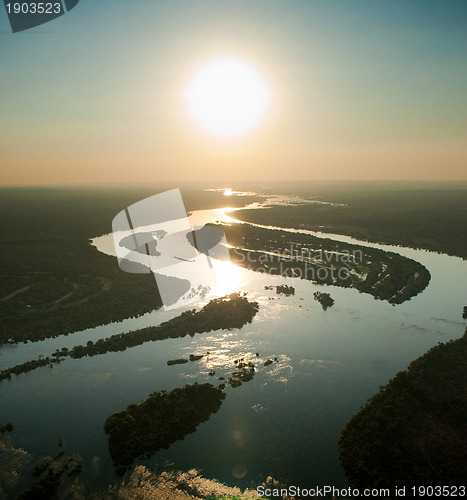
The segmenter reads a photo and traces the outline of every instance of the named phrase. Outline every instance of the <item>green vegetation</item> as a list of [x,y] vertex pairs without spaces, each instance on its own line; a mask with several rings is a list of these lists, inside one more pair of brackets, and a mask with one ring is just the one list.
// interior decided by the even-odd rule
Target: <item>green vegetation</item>
[[174,442],[195,431],[198,425],[209,418],[211,414],[217,411],[225,397],[225,393],[219,388],[207,383],[203,384],[195,383],[169,392],[163,391],[151,394],[148,399],[136,405],[131,405],[123,411],[111,415],[107,420],[104,427],[105,433],[109,435],[109,450],[118,472],[123,473],[137,457],[148,458],[161,448],[167,448]]
[[22,448],[13,446],[11,437],[0,436],[0,499],[5,500],[9,498],[15,498],[20,493],[23,482],[23,476],[30,473],[29,467],[26,467],[31,460],[31,456]]
[[[31,470],[25,470],[25,466],[31,461],[32,456],[21,448],[14,448],[7,442],[0,440],[0,499],[13,498],[20,500],[47,500],[53,498],[70,498],[67,494],[61,495],[64,489],[70,488],[70,483],[75,483],[76,476],[82,471],[83,465],[79,456],[66,454],[63,448],[63,439],[58,439],[58,445],[60,449],[54,457],[43,457]],[[31,477],[34,478],[33,483],[25,489],[26,484],[30,483]]]
[[[252,361],[245,362],[243,357],[235,361],[235,369],[227,379],[226,381],[224,376],[218,377],[218,380],[223,380],[233,388],[239,387],[244,382],[252,380],[255,374],[255,365]],[[189,361],[186,359],[182,358],[180,359],[172,360],[167,362],[168,365],[180,364],[184,364]],[[190,355],[190,360],[194,361],[203,357],[201,356]],[[216,371],[210,370],[208,373],[209,376],[214,376]],[[218,388],[225,389],[225,384],[221,383]]]
[[215,499],[256,500],[260,498],[254,489],[242,491],[236,487],[229,487],[215,480],[204,478],[197,469],[192,469],[187,471],[165,470],[158,474],[150,471],[143,465],[137,465],[130,473],[105,489],[91,492],[87,491],[85,495],[72,491],[62,498],[77,500],[113,500],[117,499],[124,500],[200,500]]
[[[110,232],[112,219],[121,209],[145,197],[174,186],[161,185],[121,190],[106,188],[98,189],[10,188],[1,190],[0,203],[0,317],[0,343],[44,339],[139,315],[162,305],[153,276],[129,274],[120,271],[114,258],[98,252],[89,242],[90,238]],[[385,189],[373,190],[366,186],[319,187],[315,184],[312,192],[305,193],[302,185],[294,186],[295,192],[346,205],[342,206],[316,204],[270,208],[265,210],[242,210],[240,218],[266,224],[305,228],[346,234],[369,240],[429,249],[467,258],[467,250],[465,245],[467,200],[463,189]],[[184,200],[189,209],[214,208],[226,200],[220,193],[183,191]],[[374,265],[365,282],[369,290],[361,290],[374,295],[379,294],[377,280],[383,269]],[[427,276],[423,272],[418,281],[406,276],[406,283],[412,288],[399,299],[416,294],[426,286]],[[240,205],[256,199],[231,197],[228,203]]]
[[226,233],[228,243],[233,246],[231,250],[231,258],[237,265],[257,271],[307,279],[317,283],[353,288],[381,300],[386,300],[392,304],[400,304],[424,290],[430,281],[430,273],[423,265],[398,254],[361,246],[342,243],[305,234],[255,227],[248,224],[231,226],[222,226]]
[[334,300],[329,293],[319,292],[314,292],[313,297],[314,295],[314,299],[318,301],[321,305],[323,309],[323,310],[327,310],[328,307],[332,307],[334,303]]
[[52,354],[53,358],[47,357],[34,360],[0,371],[0,380],[10,378],[12,374],[26,373],[39,367],[56,363],[60,363],[62,359],[68,356],[77,359],[86,356],[94,356],[110,352],[123,351],[129,348],[143,344],[149,341],[154,341],[172,338],[179,338],[188,335],[193,336],[197,333],[203,333],[215,330],[239,328],[252,321],[259,308],[258,302],[251,302],[244,296],[234,293],[224,297],[213,299],[199,311],[193,310],[187,311],[175,318],[156,326],[125,333],[114,335],[105,339],[101,339],[96,342],[88,341],[86,345],[79,345],[70,350],[65,348]]
[[295,293],[295,287],[283,284],[282,285],[272,286],[273,285],[268,286],[264,286],[265,290],[271,290],[275,288],[277,294],[282,294],[287,296],[296,294]]
[[220,329],[227,329],[242,328],[245,324],[250,323],[257,312],[259,307],[257,302],[251,302],[244,296],[234,293],[225,297],[213,299],[199,311],[194,310],[186,311],[177,317],[158,326],[149,327],[131,332],[115,335],[108,338],[99,340],[94,343],[90,342],[85,346],[76,346],[68,354],[73,358],[80,358],[87,355],[92,356],[112,351],[120,351],[151,341],[161,340],[169,338],[179,338],[188,335],[193,336],[197,333],[203,333]]
[[243,382],[247,382],[253,379],[255,372],[255,365],[251,361],[247,362],[243,362],[241,359],[238,365],[236,361],[237,370],[232,373],[232,375],[225,381],[233,388],[240,386]]
[[46,357],[47,358],[40,357],[40,358],[26,362],[4,370],[0,371],[0,381],[4,379],[11,379],[11,374],[17,375],[28,372],[40,367],[49,365],[51,368],[53,365],[53,363],[60,363],[62,359],[58,358],[54,358]]
[[205,356],[203,355],[198,355],[190,354],[189,356],[189,360],[192,361],[196,361],[203,358]]
[[0,331],[0,343],[43,339],[142,314],[160,306],[161,302],[153,275],[130,275],[119,269],[115,258],[103,254],[89,244],[90,238],[110,231],[112,218],[120,205],[118,196],[112,201],[109,192],[81,191],[45,189],[18,189],[14,190],[3,190],[0,202],[0,279],[2,286],[0,297],[0,313],[2,320]]
[[179,364],[183,364],[188,363],[188,359],[180,358],[179,359],[169,360],[167,361],[167,365],[169,366]]
[[0,424],[0,433],[3,434],[6,432],[10,433],[12,432],[14,427],[12,423],[13,422],[8,422],[8,423],[4,425]]
[[[173,187],[165,185],[139,188],[68,188],[4,188],[0,190],[0,314],[2,320],[0,327],[0,343],[34,341],[82,330],[111,322],[141,315],[162,305],[153,274],[128,274],[119,269],[116,258],[101,253],[90,244],[90,239],[111,232],[112,219],[121,210],[136,201]],[[183,190],[185,204],[189,210],[218,207],[225,198],[219,193]],[[257,199],[252,197],[247,199],[230,199],[234,205]]]
[[296,294],[295,293],[295,288],[291,286],[285,285],[278,285],[276,288],[276,293],[279,294],[283,294],[287,296]]
[[411,363],[407,370],[400,372],[353,417],[342,430],[339,445],[340,458],[351,486],[364,488],[399,485],[465,485],[465,472],[467,468],[467,434],[466,430],[467,414],[467,331],[461,339],[435,346],[424,355]]
[[47,457],[34,467],[33,475],[37,478],[32,485],[17,497],[17,500],[47,500],[55,496],[61,484],[62,477],[65,475],[71,478],[81,473],[83,466],[80,458],[75,456],[65,456],[62,450],[54,458]]
[[[352,183],[313,184],[313,186],[294,185],[287,188],[295,195],[299,195],[319,201],[331,202],[335,204],[312,203],[295,206],[276,206],[266,209],[243,210],[229,214],[245,221],[274,226],[307,229],[329,233],[342,234],[373,242],[398,245],[444,253],[467,259],[467,247],[464,242],[467,232],[467,184],[449,185],[422,183],[416,186],[405,183],[374,183],[356,182]],[[282,185],[276,189],[283,193],[286,186]]]

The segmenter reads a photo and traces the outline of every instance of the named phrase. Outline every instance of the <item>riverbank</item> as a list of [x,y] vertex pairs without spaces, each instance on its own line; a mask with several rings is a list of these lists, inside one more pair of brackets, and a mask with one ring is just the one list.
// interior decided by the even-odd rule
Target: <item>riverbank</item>
[[368,488],[372,487],[434,485],[461,486],[465,484],[465,472],[467,468],[467,435],[464,430],[467,417],[467,328],[463,337],[457,340],[439,344],[411,363],[407,369],[398,373],[394,378],[366,403],[365,407],[350,419],[342,431],[339,443],[339,451],[342,464],[352,487]]

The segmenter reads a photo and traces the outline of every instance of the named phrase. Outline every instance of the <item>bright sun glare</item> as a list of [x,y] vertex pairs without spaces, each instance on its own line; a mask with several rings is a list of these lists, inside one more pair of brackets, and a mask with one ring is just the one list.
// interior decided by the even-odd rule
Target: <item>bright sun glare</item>
[[242,269],[239,267],[229,262],[214,261],[213,263],[216,281],[216,285],[213,290],[214,295],[221,296],[237,291],[242,285]]
[[195,120],[205,131],[219,136],[230,137],[240,135],[254,127],[264,116],[270,101],[270,92],[262,79],[256,71],[243,62],[231,59],[220,59],[205,65],[191,80],[185,93],[185,97],[189,112]]

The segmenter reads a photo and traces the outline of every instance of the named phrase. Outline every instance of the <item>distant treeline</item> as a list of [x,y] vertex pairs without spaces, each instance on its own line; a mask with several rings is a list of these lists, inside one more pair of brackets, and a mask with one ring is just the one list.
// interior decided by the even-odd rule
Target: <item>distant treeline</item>
[[[8,342],[36,341],[141,315],[162,305],[154,276],[145,274],[128,274],[119,269],[116,259],[100,252],[84,240],[78,240],[70,234],[69,240],[35,240],[0,243],[0,270],[2,281],[2,289],[0,300],[0,313],[2,320],[0,327],[0,344]],[[3,269],[8,265],[8,270]]]
[[125,410],[111,415],[106,421],[104,427],[105,433],[109,435],[109,450],[118,474],[123,474],[136,458],[150,458],[158,449],[167,448],[174,442],[195,431],[197,426],[220,408],[222,401],[225,397],[223,390],[207,383],[201,384],[196,383],[182,388],[177,388],[169,392],[163,391],[151,394],[144,402],[128,406]]
[[172,338],[179,338],[188,335],[193,336],[197,333],[204,333],[214,330],[240,328],[251,321],[259,309],[258,302],[251,302],[244,296],[236,292],[225,297],[213,299],[199,311],[189,310],[174,318],[157,326],[149,327],[126,333],[117,334],[107,338],[101,339],[96,342],[88,341],[86,345],[75,346],[70,350],[66,348],[58,350],[49,357],[32,360],[0,372],[0,379],[10,379],[13,374],[25,373],[39,367],[58,363],[65,357],[79,358],[103,354],[108,352],[123,351],[129,348],[143,344],[149,341],[154,341]]
[[371,188],[370,183],[366,186],[329,184],[328,186],[295,187],[294,195],[300,192],[304,197],[311,196],[317,201],[334,202],[328,204],[314,203],[295,206],[276,206],[266,209],[243,210],[229,215],[246,221],[273,226],[306,229],[350,236],[374,242],[425,249],[436,252],[441,252],[467,259],[467,248],[464,237],[467,233],[467,190],[462,188],[450,189],[437,189],[429,188],[407,189],[402,185],[395,189],[384,189],[383,183],[378,189]]
[[340,242],[326,238],[320,238],[310,235],[256,227],[248,224],[241,224],[232,226],[222,225],[229,244],[233,246],[231,250],[231,258],[237,265],[260,272],[307,279],[317,283],[352,288],[371,295],[377,299],[386,300],[392,304],[401,304],[425,289],[431,278],[429,271],[420,263],[397,254],[367,247]]
[[424,355],[411,363],[407,370],[400,372],[353,417],[342,430],[339,445],[340,459],[352,487],[366,488],[387,486],[420,485],[465,485],[467,466],[467,329],[463,338],[435,346]]

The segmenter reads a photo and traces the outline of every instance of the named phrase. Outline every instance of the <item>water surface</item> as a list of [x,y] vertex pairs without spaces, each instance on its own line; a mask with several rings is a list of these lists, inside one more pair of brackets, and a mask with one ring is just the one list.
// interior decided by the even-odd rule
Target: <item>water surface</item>
[[[235,370],[234,360],[242,357],[255,363],[258,370],[253,380],[235,389],[227,387],[227,396],[219,411],[190,435],[143,463],[152,466],[168,463],[179,469],[200,468],[205,476],[219,479],[231,485],[256,485],[270,475],[304,487],[323,485],[345,486],[345,477],[338,461],[337,445],[340,429],[378,388],[432,346],[462,336],[465,326],[461,316],[467,293],[467,262],[457,258],[414,249],[374,244],[343,236],[301,231],[318,236],[399,253],[424,264],[433,276],[427,290],[402,305],[393,306],[351,289],[317,285],[309,281],[260,274],[236,267],[224,291],[247,290],[249,299],[259,301],[260,309],[253,322],[240,330],[220,331],[189,337],[149,343],[121,352],[76,360],[69,359],[52,369],[45,367],[1,383],[0,390],[3,412],[15,424],[14,443],[32,452],[36,457],[56,453],[56,443],[59,436],[65,440],[67,450],[80,454],[86,463],[81,477],[91,486],[101,486],[115,479],[103,427],[108,415],[146,398],[153,391],[168,390],[194,382],[213,382]],[[0,347],[0,367],[5,368],[42,355],[49,355],[57,349],[160,323],[181,313],[184,308],[170,311],[156,310],[141,317],[39,342]],[[195,224],[220,221],[235,223],[224,209],[193,212],[191,221]],[[167,367],[167,360],[205,352],[211,353],[200,361]],[[315,291],[327,291],[335,300],[335,305],[326,311],[312,298]],[[295,295],[286,297],[264,287],[279,284],[295,286]],[[102,251],[112,254],[108,235],[94,239],[94,244]],[[264,361],[276,358],[275,362],[265,368]]]

